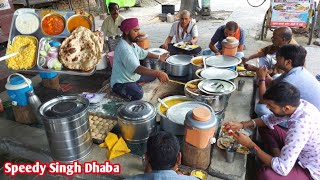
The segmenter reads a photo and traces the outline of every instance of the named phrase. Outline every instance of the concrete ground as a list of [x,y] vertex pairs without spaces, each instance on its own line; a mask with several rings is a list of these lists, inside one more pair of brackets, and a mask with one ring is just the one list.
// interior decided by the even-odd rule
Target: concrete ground
[[[272,32],[268,33],[267,41],[256,40],[259,36],[264,14],[269,6],[268,2],[258,8],[250,7],[245,0],[231,0],[225,1],[217,0],[211,2],[212,16],[207,20],[200,20],[198,23],[200,37],[199,44],[202,48],[206,48],[210,42],[210,38],[218,27],[230,20],[236,21],[245,29],[247,34],[245,55],[248,56],[254,53],[260,48],[270,44],[270,39]],[[12,153],[27,159],[33,157],[31,160],[40,159],[46,162],[51,161],[49,149],[44,130],[20,124],[1,117],[0,122],[0,136],[3,141],[0,141],[0,146],[1,150],[6,149]],[[151,44],[150,47],[159,47],[164,41],[170,29],[171,24],[159,20],[157,16],[161,11],[161,5],[145,8],[130,8],[129,10],[121,12],[125,17],[139,17],[141,30],[147,33],[150,37]],[[236,154],[236,161],[232,164],[224,163],[224,152],[214,146],[212,153],[211,165],[208,170],[210,175],[209,179],[245,179],[247,156]],[[240,79],[242,79],[246,81],[243,91],[235,91],[231,96],[224,117],[224,121],[232,120],[241,121],[250,119],[250,102],[252,94],[252,78],[240,78],[236,78],[235,83]],[[113,163],[120,163],[122,166],[122,174],[119,176],[101,176],[79,175],[76,178],[85,179],[106,179],[110,178],[119,179],[133,175],[143,173],[141,157],[131,154],[127,154],[111,161]],[[177,85],[167,84],[164,86],[157,82],[152,83],[154,84],[144,87],[146,94],[144,99],[156,104],[156,99],[157,95],[166,93],[170,91],[181,91],[182,87]],[[307,68],[314,74],[320,73],[320,67],[317,60],[320,55],[319,47],[311,45],[312,46],[305,46],[308,52],[307,61]],[[106,150],[95,145],[91,153],[84,161],[96,160],[99,162],[106,160]],[[300,44],[305,45],[308,38],[300,35],[294,35]],[[168,3],[176,5],[176,10],[179,9],[180,0],[172,0]],[[96,28],[102,25],[102,20],[96,17]],[[0,96],[4,100],[9,99],[4,91]],[[34,84],[38,83],[40,79],[37,75],[33,80]],[[81,82],[86,80],[87,77],[77,78],[76,81]],[[25,179],[39,179],[40,177],[33,176]],[[48,177],[51,179],[59,179],[63,177]],[[3,176],[0,179],[8,178]]]

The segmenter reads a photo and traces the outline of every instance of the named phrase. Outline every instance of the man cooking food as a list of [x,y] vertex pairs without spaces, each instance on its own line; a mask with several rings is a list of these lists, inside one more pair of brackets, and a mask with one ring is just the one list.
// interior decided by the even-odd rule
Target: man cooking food
[[109,51],[113,51],[115,46],[116,45],[112,45],[112,41],[115,39],[120,37],[122,33],[119,27],[121,24],[121,23],[125,18],[119,14],[119,5],[116,3],[112,3],[109,3],[108,8],[110,14],[103,22],[102,27],[101,25],[101,30],[104,34],[104,40],[109,39],[106,41],[108,46]]
[[[195,21],[192,20],[190,12],[186,10],[183,10],[180,15],[180,20],[175,22],[172,24],[170,32],[163,45],[159,46],[169,51],[170,55],[181,54],[196,55],[200,53],[201,51],[201,47],[197,45],[199,35],[198,34],[198,28],[195,22]],[[178,43],[185,43],[187,44],[186,48],[188,45],[193,49],[191,50],[186,50],[179,48],[175,47],[172,42],[173,37],[175,37],[175,42]]]
[[167,53],[160,55],[156,55],[145,50],[141,48],[135,43],[139,34],[139,30],[140,30],[137,18],[130,18],[124,20],[121,24],[120,28],[123,33],[122,37],[119,42],[115,50],[114,59],[111,77],[111,86],[113,91],[121,96],[130,100],[130,101],[142,99],[143,95],[143,91],[142,86],[139,84],[145,82],[150,82],[158,78],[162,82],[167,82],[169,79],[166,73],[158,70],[152,70],[145,67],[141,66],[139,60],[147,58],[157,59],[163,62],[168,57]]
[[221,55],[222,47],[222,41],[228,37],[233,37],[240,41],[239,42],[236,57],[241,58],[244,56],[243,52],[245,40],[245,33],[243,29],[235,22],[234,21],[230,21],[225,25],[221,26],[217,29],[215,33],[212,37],[210,42],[209,45],[210,50],[205,50],[203,53],[203,55]]
[[[300,98],[300,94],[299,90],[289,83],[285,82],[281,82],[269,88],[263,97],[268,107],[273,113],[252,120],[239,122],[229,122],[225,124],[226,129],[230,129],[234,131],[245,128],[252,127],[266,128],[270,129],[269,135],[261,138],[271,138],[275,140],[268,145],[274,148],[281,148],[280,152],[276,154],[270,155],[261,149],[247,136],[241,133],[237,132],[234,133],[234,138],[242,145],[250,149],[250,152],[258,157],[265,165],[261,170],[257,178],[258,180],[262,179],[266,180],[270,179],[285,180],[297,179],[301,180],[320,179],[320,123],[319,118],[320,114],[317,108],[310,103]],[[287,121],[289,129],[284,129],[276,124]]]

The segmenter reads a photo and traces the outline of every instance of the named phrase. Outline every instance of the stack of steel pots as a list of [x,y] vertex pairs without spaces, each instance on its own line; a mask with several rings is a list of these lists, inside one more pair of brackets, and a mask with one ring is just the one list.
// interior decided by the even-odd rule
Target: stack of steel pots
[[63,96],[51,100],[41,105],[39,109],[39,116],[42,120],[44,125],[50,149],[52,154],[53,159],[61,161],[67,162],[75,160],[82,159],[87,156],[90,152],[92,148],[92,140],[91,138],[87,112],[89,104],[88,100],[80,96]]
[[[197,79],[190,81],[185,85],[184,90],[186,96],[194,99],[198,101],[203,102],[211,106],[215,112],[217,114],[222,112],[225,108],[227,104],[228,96],[230,94],[236,89],[236,86],[232,82],[224,80],[211,80],[214,81],[223,81],[227,85],[229,89],[222,93],[211,93],[209,94],[202,91],[198,88],[198,84],[202,81],[205,81],[202,79]],[[196,90],[189,87],[188,88],[188,84],[192,84],[197,86]]]
[[156,112],[154,107],[151,103],[144,101],[141,100],[137,101],[133,101],[123,105],[119,108],[117,112],[118,116],[118,122],[122,136],[126,141],[131,143],[133,144],[137,144],[146,142],[152,132],[153,133],[156,129]]

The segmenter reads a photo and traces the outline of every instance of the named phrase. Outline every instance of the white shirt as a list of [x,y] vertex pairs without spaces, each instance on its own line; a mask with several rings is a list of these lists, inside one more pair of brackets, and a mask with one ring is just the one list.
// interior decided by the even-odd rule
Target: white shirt
[[[187,30],[182,38],[182,35],[183,29],[179,23],[179,21],[177,21],[172,24],[171,29],[169,35],[170,37],[174,37],[175,36],[176,43],[181,42],[189,42],[191,41],[193,37],[198,37],[198,29],[196,23],[192,20],[191,20],[188,26]],[[178,26],[179,24],[179,28]]]
[[110,37],[120,35],[122,35],[122,33],[119,27],[121,24],[121,23],[125,18],[119,14],[115,20],[115,22],[110,14],[103,22],[102,27],[101,25],[101,30],[104,34],[105,37]]
[[302,99],[300,104],[294,113],[289,117],[277,117],[273,114],[265,115],[261,117],[265,124],[271,129],[273,129],[273,126],[281,122],[288,121],[288,128],[287,135],[285,139],[285,144],[281,150],[280,156],[272,158],[271,166],[274,171],[279,174],[283,176],[288,175],[297,161],[300,166],[308,169],[313,179],[320,180],[320,119],[320,114],[317,108],[310,103]]

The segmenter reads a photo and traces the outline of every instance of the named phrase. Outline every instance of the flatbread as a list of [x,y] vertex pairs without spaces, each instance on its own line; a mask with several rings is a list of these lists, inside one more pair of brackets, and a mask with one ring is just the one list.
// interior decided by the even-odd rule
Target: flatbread
[[62,42],[59,53],[59,60],[66,68],[70,69],[88,71],[92,70],[99,62],[101,58],[103,47],[103,38],[99,32],[94,33],[90,30],[83,27],[79,27],[73,31],[69,37],[68,37]]
[[239,146],[236,151],[237,152],[243,154],[249,154],[250,153],[249,149],[243,146]]
[[217,146],[222,149],[226,149],[228,147],[233,146],[233,145],[235,141],[235,140],[229,137],[220,137],[217,142]]

